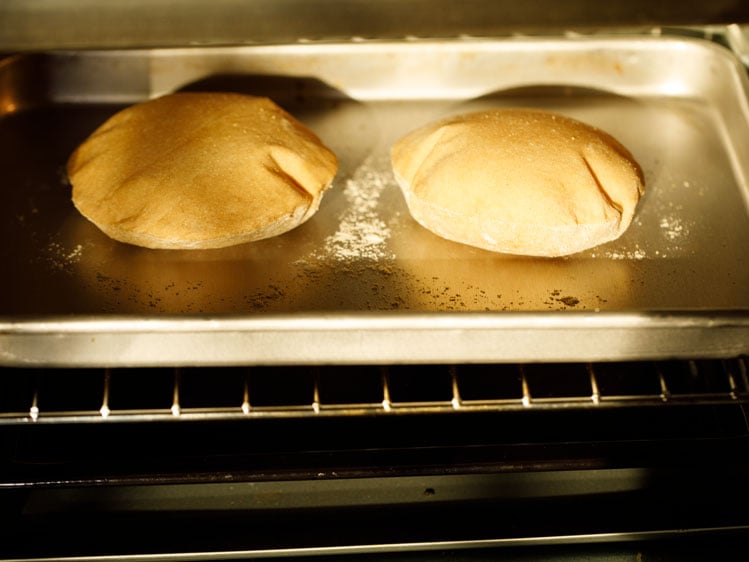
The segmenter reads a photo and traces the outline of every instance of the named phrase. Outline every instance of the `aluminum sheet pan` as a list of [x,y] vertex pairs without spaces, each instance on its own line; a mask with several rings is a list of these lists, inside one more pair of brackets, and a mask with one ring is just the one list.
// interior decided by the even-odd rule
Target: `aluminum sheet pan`
[[[7,365],[130,365],[531,361],[577,361],[737,355],[749,352],[749,115],[747,74],[735,54],[705,40],[662,37],[577,38],[321,43],[268,46],[54,53],[11,57],[0,66],[0,201],[3,274],[0,278],[0,363]],[[312,128],[339,156],[341,168],[317,215],[296,230],[273,239],[211,251],[157,251],[112,242],[72,207],[63,165],[71,151],[108,116],[125,105],[176,90],[229,90],[270,96]],[[497,255],[440,239],[411,220],[390,169],[389,150],[395,140],[414,127],[453,113],[500,106],[538,107],[563,113],[607,130],[629,147],[643,168],[648,188],[630,229],[618,240],[560,260]]]

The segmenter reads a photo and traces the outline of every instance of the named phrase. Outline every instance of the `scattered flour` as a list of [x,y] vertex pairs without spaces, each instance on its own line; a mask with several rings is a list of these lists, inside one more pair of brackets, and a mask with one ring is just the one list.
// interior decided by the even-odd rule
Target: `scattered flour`
[[670,241],[675,241],[688,234],[686,227],[683,220],[677,217],[671,216],[666,216],[661,219],[659,225],[665,238]]
[[46,249],[46,258],[47,262],[52,268],[63,271],[68,271],[72,266],[80,261],[83,255],[83,246],[79,244],[72,248],[67,247],[57,242],[50,242]]
[[[655,202],[655,207],[649,210],[657,215],[653,217],[644,218],[643,214],[638,214],[633,221],[633,227],[646,229],[645,242],[646,249],[637,244],[631,249],[612,250],[591,254],[591,256],[613,260],[629,260],[662,259],[684,254],[688,249],[684,242],[690,237],[690,226],[694,226],[694,221],[684,217],[685,213],[684,206],[677,201],[670,200]],[[678,185],[686,190],[695,188],[689,181],[684,181]]]
[[348,261],[357,260],[378,261],[384,259],[391,259],[395,256],[387,248],[387,242],[391,234],[390,229],[380,215],[378,205],[382,192],[389,183],[389,176],[382,172],[388,167],[370,156],[346,183],[343,194],[347,202],[346,210],[341,214],[337,231],[325,239],[323,249],[315,254],[315,258],[334,261]]
[[639,248],[632,251],[614,252],[609,252],[605,254],[606,259],[619,260],[641,260],[646,259],[647,255],[645,251]]

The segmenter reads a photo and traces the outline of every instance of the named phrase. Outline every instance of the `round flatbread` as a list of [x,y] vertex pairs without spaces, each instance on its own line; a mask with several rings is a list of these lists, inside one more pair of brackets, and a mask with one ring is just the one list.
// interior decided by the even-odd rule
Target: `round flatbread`
[[502,253],[552,257],[572,254],[617,238],[629,227],[644,187],[642,171],[630,152],[609,134],[568,117],[544,111],[523,109],[497,109],[452,117],[421,127],[402,138],[392,147],[392,165],[411,214],[420,224],[443,238]]
[[115,240],[149,248],[176,249],[218,248],[275,236],[297,227],[316,212],[324,192],[330,185],[337,171],[337,158],[311,131],[269,99],[233,93],[175,93],[129,107],[111,117],[77,148],[68,161],[67,171],[72,187],[73,203],[82,214]]

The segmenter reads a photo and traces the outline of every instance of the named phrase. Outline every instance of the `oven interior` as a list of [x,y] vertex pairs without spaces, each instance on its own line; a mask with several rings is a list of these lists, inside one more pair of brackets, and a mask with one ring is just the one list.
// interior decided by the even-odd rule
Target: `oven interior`
[[746,359],[599,363],[364,366],[93,369],[3,369],[0,409],[2,443],[3,553],[8,559],[137,559],[145,554],[186,560],[230,557],[424,555],[486,548],[507,554],[515,549],[573,543],[580,547],[677,541],[745,537],[749,430],[746,415],[749,382]]
[[[241,559],[568,560],[745,560],[749,554],[749,371],[747,165],[746,107],[749,11],[743,2],[565,3],[466,2],[459,8],[444,2],[230,2],[132,2],[127,9],[97,1],[48,3],[8,0],[0,6],[0,89],[1,233],[15,242],[0,249],[6,267],[0,285],[0,560],[153,561]],[[266,244],[201,259],[161,258],[108,243],[71,212],[60,171],[67,153],[95,124],[119,107],[171,88],[217,86],[266,89],[329,134],[343,129],[344,175],[320,224],[376,220],[369,203],[404,211],[380,169],[389,140],[406,125],[461,103],[529,102],[577,112],[629,133],[652,169],[688,169],[692,175],[667,174],[647,207],[656,219],[644,222],[629,244],[560,264],[490,260],[450,247],[447,262],[432,258],[445,248],[402,221],[387,224],[420,240],[429,258],[388,245],[382,252],[409,254],[402,263],[326,262],[304,271],[318,292],[278,282],[300,276]],[[375,179],[382,190],[356,213],[346,215],[346,189]],[[337,89],[299,78],[305,70],[327,76]],[[309,229],[287,237],[287,249],[318,235]],[[643,134],[643,110],[663,125]],[[270,265],[278,279],[252,275]],[[314,356],[305,337],[323,345]],[[224,77],[200,82],[218,68]],[[666,124],[687,132],[677,139]],[[378,71],[362,73],[362,59]],[[434,78],[435,67],[451,79]]]

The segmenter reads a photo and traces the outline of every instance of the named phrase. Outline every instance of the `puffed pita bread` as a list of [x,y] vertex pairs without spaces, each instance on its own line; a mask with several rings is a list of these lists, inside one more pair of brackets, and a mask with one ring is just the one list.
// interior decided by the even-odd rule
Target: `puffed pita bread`
[[72,200],[78,210],[109,236],[122,242],[151,248],[174,249],[218,248],[275,236],[299,226],[317,211],[323,194],[337,172],[337,158],[311,131],[269,99],[233,93],[176,93],[131,106],[112,116],[75,150],[66,166],[72,189]]
[[564,116],[539,110],[507,108],[478,112],[449,118],[421,127],[402,138],[392,147],[392,166],[412,216],[423,226],[444,238],[501,253],[551,257],[569,255],[618,238],[629,226],[644,188],[642,171],[630,152],[610,135],[598,129]]

